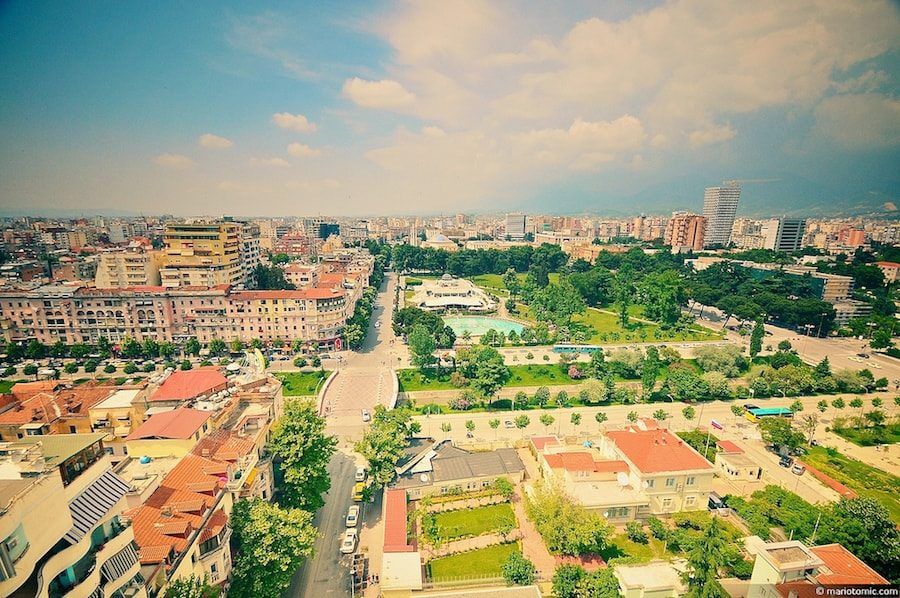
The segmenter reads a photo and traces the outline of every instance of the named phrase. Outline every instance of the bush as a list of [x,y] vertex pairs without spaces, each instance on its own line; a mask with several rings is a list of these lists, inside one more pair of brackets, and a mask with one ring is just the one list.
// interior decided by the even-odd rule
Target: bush
[[472,399],[473,398],[466,393],[464,393],[459,396],[454,398],[449,401],[448,405],[451,409],[459,411],[464,411],[469,409],[474,406]]
[[537,572],[535,565],[518,551],[513,551],[502,565],[502,573],[504,578],[509,584],[522,585],[530,585],[534,583]]
[[36,375],[38,371],[38,367],[34,364],[30,364],[23,367],[23,375],[29,376]]
[[143,365],[142,370],[142,371],[146,373],[150,373],[155,371],[155,364],[152,362],[148,362]]
[[293,362],[294,366],[298,368],[303,368],[307,366],[308,362],[306,358],[302,357],[298,357],[293,360]]
[[133,363],[129,362],[124,366],[123,371],[126,374],[130,375],[135,373],[138,371],[138,367]]
[[317,368],[321,366],[321,358],[318,356],[314,356],[311,358],[311,362],[312,366]]
[[192,369],[192,365],[190,361],[186,359],[180,363],[180,369],[183,371],[191,370]]
[[651,517],[646,521],[652,535],[656,538],[663,541],[666,537],[668,530],[664,523],[659,519],[655,517]]
[[96,371],[98,365],[96,360],[87,360],[84,365],[84,371],[87,373],[92,373]]
[[103,371],[108,374],[111,374],[116,372],[116,367],[112,364],[108,364],[104,367]]
[[14,366],[10,366],[4,369],[3,376],[6,377],[10,377],[16,375],[17,371],[15,367]]
[[631,521],[626,524],[626,535],[631,541],[640,544],[647,544],[649,539],[640,522],[636,521]]
[[77,372],[79,367],[77,363],[73,362],[69,362],[63,368],[65,373],[69,374],[73,374]]

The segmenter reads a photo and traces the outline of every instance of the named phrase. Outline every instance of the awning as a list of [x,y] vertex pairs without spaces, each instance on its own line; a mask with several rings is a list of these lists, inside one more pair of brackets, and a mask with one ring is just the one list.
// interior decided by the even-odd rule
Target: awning
[[132,544],[128,544],[122,549],[107,560],[101,567],[101,571],[107,580],[115,580],[126,574],[130,568],[138,562],[138,555]]
[[253,467],[245,480],[246,487],[251,487],[257,475],[258,471],[256,467]]
[[95,524],[108,514],[109,510],[130,490],[130,485],[111,470],[108,470],[69,503],[69,508],[74,525],[66,534],[65,539],[72,544],[79,542]]

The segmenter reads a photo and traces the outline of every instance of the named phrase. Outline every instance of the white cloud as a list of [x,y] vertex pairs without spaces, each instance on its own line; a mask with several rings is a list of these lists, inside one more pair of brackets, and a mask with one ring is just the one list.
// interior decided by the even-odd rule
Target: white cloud
[[316,131],[317,127],[314,123],[310,122],[303,114],[293,114],[284,112],[282,113],[277,113],[272,116],[272,122],[281,128],[292,130],[299,133],[311,133]]
[[321,150],[309,146],[304,144],[295,142],[288,145],[287,150],[290,155],[300,158],[306,158],[319,156],[322,154]]
[[879,94],[852,94],[829,97],[821,102],[815,110],[815,124],[812,131],[812,138],[825,140],[836,143],[842,148],[852,150],[867,150],[885,148],[900,145],[900,100]]
[[696,148],[727,141],[735,137],[735,130],[729,125],[711,125],[709,127],[692,131],[688,136],[689,142],[692,147]]
[[233,141],[217,135],[207,133],[202,135],[198,139],[198,144],[202,147],[209,149],[228,149],[234,145]]
[[250,165],[255,166],[265,166],[286,167],[290,165],[288,161],[279,157],[272,157],[262,158],[252,157],[249,161]]
[[193,160],[185,155],[172,153],[164,153],[154,157],[154,161],[157,165],[174,170],[185,170],[193,167],[195,164]]
[[355,77],[344,82],[343,89],[343,95],[358,105],[371,108],[400,108],[408,106],[415,102],[416,96],[408,91],[397,81],[386,79],[375,81],[369,81]]
[[642,123],[637,117],[626,115],[612,121],[603,121],[593,122],[577,120],[567,129],[550,129],[534,130],[517,136],[516,141],[521,150],[533,156],[539,162],[547,164],[563,164],[574,170],[592,170],[605,163],[615,160],[621,152],[637,150],[641,147],[646,136]]

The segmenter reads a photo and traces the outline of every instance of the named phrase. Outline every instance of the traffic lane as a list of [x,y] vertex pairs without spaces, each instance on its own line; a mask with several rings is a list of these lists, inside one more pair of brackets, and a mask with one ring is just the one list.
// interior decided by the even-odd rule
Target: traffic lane
[[332,457],[327,468],[331,479],[331,487],[325,496],[325,503],[314,516],[313,524],[318,528],[313,557],[309,560],[295,573],[289,590],[283,595],[287,598],[294,598],[328,596],[343,596],[349,593],[350,576],[348,566],[342,561],[339,549],[341,536],[345,528],[345,517],[352,500],[356,464],[351,456],[337,450]]

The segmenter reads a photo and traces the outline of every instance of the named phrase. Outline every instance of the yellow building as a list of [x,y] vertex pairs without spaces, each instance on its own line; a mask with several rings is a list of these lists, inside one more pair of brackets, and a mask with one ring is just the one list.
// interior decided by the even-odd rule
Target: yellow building
[[146,251],[140,247],[136,247],[123,250],[106,251],[99,253],[99,260],[94,284],[99,288],[118,288],[144,286],[160,286],[160,265],[161,253]]
[[191,222],[189,223],[171,223],[166,226],[165,235],[164,264],[160,270],[162,285],[168,287],[191,286],[214,286],[224,284],[236,285],[245,281],[240,254],[241,248],[241,228],[239,224],[228,222]]
[[181,408],[153,415],[125,438],[126,453],[134,458],[144,457],[159,458],[171,456],[182,457],[188,454],[198,442],[210,432],[209,420],[212,412],[186,408]]

